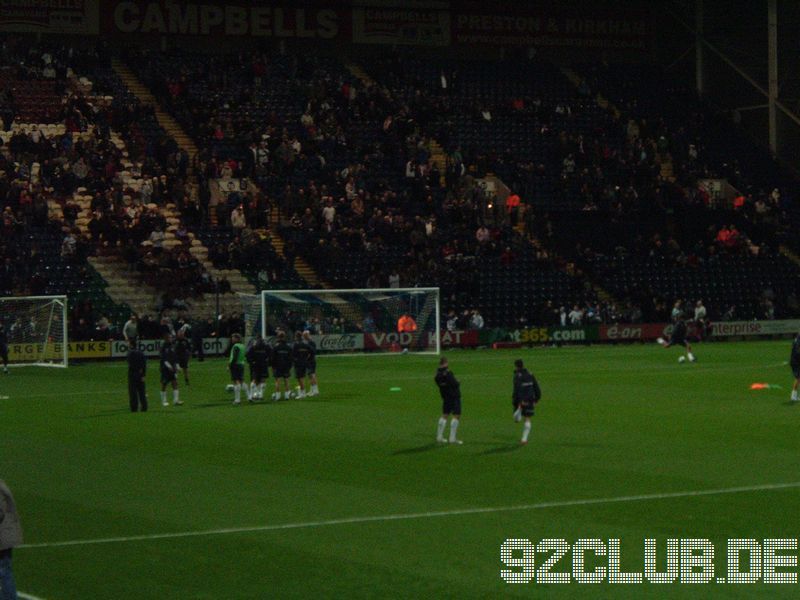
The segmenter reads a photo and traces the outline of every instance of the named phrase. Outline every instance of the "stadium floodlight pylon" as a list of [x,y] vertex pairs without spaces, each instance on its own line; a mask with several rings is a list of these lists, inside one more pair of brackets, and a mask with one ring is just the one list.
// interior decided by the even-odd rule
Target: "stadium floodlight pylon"
[[[309,329],[320,354],[377,354],[392,352],[439,354],[441,349],[440,330],[441,320],[439,287],[423,288],[317,289],[281,290],[264,290],[258,295],[240,294],[245,322],[245,337],[250,338],[258,333],[270,341],[278,330],[284,330],[290,337],[294,332]],[[414,332],[398,332],[398,321],[402,315],[409,315],[417,326]]]
[[9,344],[9,366],[40,366],[64,368],[68,366],[67,296],[21,296],[21,297],[0,297],[0,320],[4,324]]

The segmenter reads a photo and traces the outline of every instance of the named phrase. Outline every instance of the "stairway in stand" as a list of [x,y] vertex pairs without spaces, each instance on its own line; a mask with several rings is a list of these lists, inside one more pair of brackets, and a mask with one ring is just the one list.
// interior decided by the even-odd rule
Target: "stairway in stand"
[[[294,267],[296,271],[306,282],[310,288],[317,288],[330,289],[331,285],[320,279],[313,268],[301,257],[297,257],[294,263]],[[285,257],[284,248],[286,243],[278,233],[280,222],[279,212],[277,207],[273,207],[270,214],[270,239],[273,246],[280,256]]]
[[149,105],[154,108],[156,118],[163,129],[177,142],[178,146],[187,151],[191,161],[196,157],[198,150],[192,139],[186,133],[173,117],[163,110],[151,92],[123,62],[115,58],[112,62],[112,68],[131,92],[135,95],[142,104]]
[[[184,148],[192,160],[197,155],[198,149],[194,142],[175,119],[163,110],[151,92],[126,65],[117,59],[113,59],[112,67],[128,88],[142,103],[154,106],[156,119],[167,133],[175,139],[179,147]],[[239,270],[218,270],[207,259],[207,249],[201,245],[203,251],[196,251],[195,240],[193,244],[192,254],[198,259],[202,258],[203,264],[207,271],[217,278],[224,277],[228,279],[234,292],[255,293],[256,289]],[[310,287],[330,287],[321,280],[310,265],[299,257],[295,261],[295,269]],[[270,219],[271,241],[277,252],[282,256],[285,243],[278,233],[279,219],[277,209],[273,209]],[[197,187],[195,176],[190,174],[188,186],[192,193],[196,193]],[[210,216],[212,226],[216,225],[216,214],[212,210]]]
[[[160,299],[160,291],[143,283],[138,274],[130,269],[117,252],[101,252],[88,260],[110,286],[105,291],[116,303],[127,303],[136,312],[152,314]],[[116,59],[112,63],[112,67],[132,93],[144,104],[153,106],[159,123],[191,157],[197,154],[197,149],[193,141],[185,134],[176,121],[161,109],[150,92],[126,66]],[[215,268],[208,259],[208,250],[197,237],[190,233],[191,244],[189,250],[192,255],[214,279],[228,279],[234,294],[221,295],[219,309],[223,312],[240,312],[242,307],[235,292],[254,294],[256,289],[239,270],[224,270]],[[192,312],[197,317],[213,316],[217,308],[215,293],[206,293],[203,298],[187,299]],[[170,203],[161,208],[168,225],[164,246],[168,248],[178,244],[173,232],[181,219],[175,205]],[[91,214],[90,208],[91,196],[84,194],[82,188],[72,198],[81,207],[76,225],[86,234]],[[137,189],[140,183],[130,175],[131,161],[124,161],[121,175],[126,186]],[[190,183],[191,192],[196,194],[196,183],[193,190]]]

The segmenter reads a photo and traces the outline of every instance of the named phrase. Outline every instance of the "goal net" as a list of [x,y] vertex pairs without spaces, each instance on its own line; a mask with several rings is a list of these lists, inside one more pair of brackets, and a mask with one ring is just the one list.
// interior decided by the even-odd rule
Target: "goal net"
[[440,322],[439,288],[390,288],[385,289],[331,290],[265,290],[259,295],[240,295],[243,307],[246,338],[260,334],[269,340],[281,329],[291,338],[297,331],[309,330],[320,354],[407,352],[439,354],[440,348],[439,330]]
[[28,297],[8,297],[0,298],[0,322],[3,326],[3,331],[8,342],[9,366],[37,365],[41,366],[66,367],[68,363],[67,310],[67,296],[30,296]]

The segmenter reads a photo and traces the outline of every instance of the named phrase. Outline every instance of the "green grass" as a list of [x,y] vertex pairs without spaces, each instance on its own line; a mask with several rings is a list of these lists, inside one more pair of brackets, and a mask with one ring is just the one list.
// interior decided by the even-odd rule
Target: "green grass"
[[[433,382],[436,357],[392,356],[320,358],[321,396],[315,399],[233,407],[223,388],[227,381],[224,364],[217,360],[191,364],[192,387],[182,389],[183,407],[162,408],[158,402],[157,364],[151,361],[148,386],[151,409],[146,415],[128,413],[124,363],[89,364],[63,369],[24,368],[0,380],[0,426],[0,473],[16,494],[28,544],[317,522],[331,520],[719,489],[800,481],[800,406],[789,406],[788,343],[705,344],[696,348],[699,363],[678,365],[676,351],[640,346],[449,352],[451,367],[463,385],[462,447],[437,447],[432,442],[440,405]],[[798,586],[506,585],[500,578],[499,548],[505,538],[622,538],[622,569],[642,572],[643,538],[656,537],[663,549],[668,537],[710,538],[717,545],[717,569],[725,574],[724,540],[732,537],[799,538],[800,487],[781,489],[397,519],[62,546],[19,548],[14,557],[19,590],[45,598],[128,598],[499,597],[790,597]],[[511,421],[511,364],[519,353],[532,368],[544,389],[528,447],[517,445],[522,426]],[[750,382],[781,383],[783,390],[749,391]],[[571,563],[564,559],[554,570],[569,571]]]

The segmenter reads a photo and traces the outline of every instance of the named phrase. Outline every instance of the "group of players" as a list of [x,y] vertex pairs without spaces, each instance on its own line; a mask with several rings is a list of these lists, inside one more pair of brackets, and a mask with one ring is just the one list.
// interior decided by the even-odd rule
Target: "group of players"
[[[232,334],[231,347],[228,363],[232,382],[228,387],[234,394],[233,404],[241,404],[241,392],[243,387],[249,402],[263,399],[265,383],[269,376],[269,368],[272,367],[275,385],[271,400],[276,401],[282,399],[287,400],[294,397],[301,399],[307,396],[315,396],[319,394],[316,372],[316,346],[308,330],[301,333],[296,331],[294,343],[289,344],[284,331],[278,331],[273,345],[268,344],[266,340],[258,334],[254,337],[249,347],[245,349],[240,333]],[[250,366],[250,386],[245,383],[244,372],[245,362]],[[293,393],[290,386],[292,368],[297,382],[297,391]]]
[[[279,331],[272,346],[261,335],[254,336],[247,348],[242,341],[242,336],[236,332],[231,336],[228,366],[232,382],[226,389],[234,393],[233,404],[240,405],[243,388],[248,401],[253,402],[264,398],[264,390],[271,366],[275,380],[275,389],[271,397],[273,401],[319,395],[316,371],[316,346],[309,331],[296,332],[294,343],[289,344],[284,331]],[[182,405],[177,374],[183,373],[184,382],[189,387],[189,363],[191,356],[191,346],[183,330],[174,335],[165,332],[161,345],[159,362],[161,403],[165,407],[169,407],[168,388],[172,388],[172,402],[174,406]],[[146,375],[146,359],[144,353],[137,347],[136,338],[129,338],[128,367],[129,396],[131,412],[147,411],[148,406],[145,387]],[[292,390],[290,384],[292,369],[297,382],[296,392]],[[249,384],[245,380],[245,364],[249,365],[250,375]]]
[[[442,444],[446,443],[460,445],[464,443],[456,437],[461,415],[461,404],[460,383],[449,368],[449,363],[447,357],[442,357],[434,379],[440,393],[443,403],[442,414],[438,421],[437,427],[436,442]],[[520,422],[524,419],[523,432],[520,443],[526,446],[532,427],[531,418],[534,414],[535,406],[541,398],[541,389],[535,377],[525,368],[522,359],[515,359],[514,366],[512,401],[514,422]],[[450,423],[449,439],[444,438],[444,433],[449,419]]]

